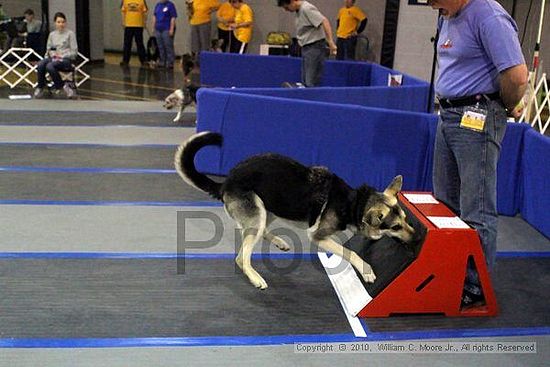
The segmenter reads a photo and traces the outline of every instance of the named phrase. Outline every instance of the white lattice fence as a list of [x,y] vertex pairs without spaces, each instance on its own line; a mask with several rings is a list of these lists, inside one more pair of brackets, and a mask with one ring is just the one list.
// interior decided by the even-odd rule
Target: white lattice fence
[[[533,89],[533,83],[529,83],[529,87],[528,99],[526,102],[526,106],[518,122],[523,123],[528,123],[542,134],[544,135],[550,124],[550,96],[546,73],[543,73],[537,85]],[[545,109],[549,110],[547,119],[544,122],[542,116]],[[539,94],[544,94],[541,101],[539,102]],[[530,74],[530,78],[534,78],[534,76]],[[531,119],[527,117],[531,115]]]

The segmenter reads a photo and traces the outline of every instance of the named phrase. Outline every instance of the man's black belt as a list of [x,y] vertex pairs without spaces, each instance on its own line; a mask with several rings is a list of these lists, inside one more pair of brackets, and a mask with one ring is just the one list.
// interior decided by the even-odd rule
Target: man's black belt
[[480,94],[453,99],[438,98],[438,100],[441,107],[444,108],[460,107],[474,105],[480,102],[483,102],[487,100],[500,100],[500,93],[498,92],[488,94]]
[[327,41],[324,39],[326,38],[321,38],[323,39],[320,39],[316,41],[309,43],[301,47],[307,47],[312,46],[319,43]]

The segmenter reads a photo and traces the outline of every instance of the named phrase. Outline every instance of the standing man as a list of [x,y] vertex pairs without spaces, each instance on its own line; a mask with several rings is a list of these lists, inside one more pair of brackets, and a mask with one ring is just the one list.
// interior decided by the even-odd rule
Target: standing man
[[154,11],[153,25],[159,50],[159,67],[162,68],[173,69],[175,56],[174,47],[175,23],[176,23],[177,13],[175,6],[170,0],[160,0],[156,5]]
[[286,11],[295,13],[298,44],[302,47],[302,83],[307,87],[314,87],[320,85],[324,66],[324,62],[326,58],[326,44],[328,44],[331,54],[336,55],[337,47],[333,40],[332,29],[328,20],[314,5],[304,0],[278,0],[278,6],[283,7]]
[[135,39],[139,58],[142,67],[146,67],[146,54],[143,39],[143,29],[145,25],[147,17],[148,8],[145,0],[122,0],[121,6],[122,18],[122,23],[124,27],[124,35],[123,58],[120,64],[122,66],[128,66],[130,59],[132,44],[132,39]]
[[245,53],[252,36],[253,16],[253,12],[249,5],[248,5],[242,0],[230,0],[231,5],[236,9],[235,14],[234,22],[230,24],[230,28],[233,32],[231,34],[231,43],[230,52],[242,54]]
[[355,60],[355,51],[357,43],[357,35],[361,33],[365,29],[367,22],[367,17],[363,11],[359,7],[355,6],[355,0],[345,0],[345,4],[339,11],[337,21],[337,60]]
[[[501,143],[507,124],[507,112],[514,116],[520,116],[518,104],[523,96],[527,85],[527,69],[520,46],[515,22],[495,0],[428,0],[431,7],[440,11],[440,36],[437,44],[438,66],[438,76],[435,89],[441,107],[435,145],[433,179],[435,196],[445,203],[478,232],[489,269],[494,266],[496,254],[497,221],[496,172]],[[479,304],[484,300],[478,277],[473,264],[469,264],[462,300],[463,307]]]

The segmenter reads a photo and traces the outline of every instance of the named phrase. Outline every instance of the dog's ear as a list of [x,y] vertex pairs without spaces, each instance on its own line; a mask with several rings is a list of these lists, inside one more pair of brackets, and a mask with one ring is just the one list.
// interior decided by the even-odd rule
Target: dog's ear
[[384,194],[391,197],[396,197],[397,193],[401,191],[403,181],[403,177],[401,175],[397,175],[392,181],[385,190]]
[[384,217],[384,216],[383,212],[379,209],[373,208],[375,209],[370,209],[363,215],[362,222],[372,227],[377,227],[381,224]]

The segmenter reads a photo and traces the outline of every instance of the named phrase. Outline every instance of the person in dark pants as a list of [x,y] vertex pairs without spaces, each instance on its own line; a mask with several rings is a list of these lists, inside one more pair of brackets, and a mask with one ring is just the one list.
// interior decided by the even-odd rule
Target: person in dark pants
[[124,27],[124,35],[123,58],[120,64],[122,66],[128,66],[130,60],[132,44],[132,40],[135,39],[138,55],[142,66],[146,66],[146,53],[143,40],[143,29],[145,26],[147,16],[148,8],[145,0],[122,0],[121,6],[122,18],[122,23]]
[[[433,170],[433,184],[435,197],[446,204],[465,222],[477,230],[489,270],[493,268],[496,259],[497,243],[497,164],[507,123],[507,112],[515,118],[521,114],[519,105],[527,86],[527,69],[518,37],[518,28],[511,16],[494,0],[428,0],[429,5],[440,13],[439,27],[440,33],[437,45],[438,75],[435,90],[441,108],[435,142]],[[485,300],[474,264],[468,263],[462,299],[463,308],[482,304]]]
[[357,35],[361,33],[366,28],[367,18],[365,14],[359,7],[355,6],[355,0],[345,0],[345,6],[339,10],[337,21],[337,47],[338,49],[336,58],[339,60],[355,60],[355,53],[357,42]]
[[337,47],[333,40],[332,29],[328,20],[315,6],[308,2],[303,0],[278,0],[278,6],[289,12],[295,12],[298,44],[302,47],[302,83],[307,87],[313,87],[321,85],[321,79],[324,67],[324,63],[327,56],[327,42],[331,54],[335,55],[337,51]]

